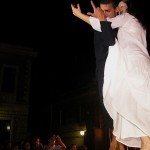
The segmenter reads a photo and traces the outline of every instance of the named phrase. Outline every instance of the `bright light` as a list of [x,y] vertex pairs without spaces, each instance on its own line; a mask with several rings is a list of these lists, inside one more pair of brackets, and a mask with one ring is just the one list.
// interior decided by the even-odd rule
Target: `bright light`
[[80,131],[80,135],[83,136],[84,136],[84,132],[86,131]]
[[10,129],[10,125],[7,125],[6,128],[9,132]]

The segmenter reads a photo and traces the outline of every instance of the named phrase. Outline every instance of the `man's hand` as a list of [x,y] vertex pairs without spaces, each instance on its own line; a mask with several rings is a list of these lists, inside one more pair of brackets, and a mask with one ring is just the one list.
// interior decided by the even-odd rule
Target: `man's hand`
[[77,4],[77,8],[72,4],[71,3],[71,8],[74,15],[78,17],[80,16],[82,12],[81,11],[80,6],[81,5]]
[[96,7],[94,3],[93,2],[92,0],[91,3],[94,13],[93,11],[93,13],[89,12],[88,11],[87,15],[97,18],[101,21],[106,21],[106,18],[103,11],[100,7]]
[[79,18],[87,23],[91,25],[89,20],[89,16],[81,12],[81,9],[79,4],[78,2],[77,7],[76,7],[72,4],[71,3],[71,8],[74,15],[75,16]]

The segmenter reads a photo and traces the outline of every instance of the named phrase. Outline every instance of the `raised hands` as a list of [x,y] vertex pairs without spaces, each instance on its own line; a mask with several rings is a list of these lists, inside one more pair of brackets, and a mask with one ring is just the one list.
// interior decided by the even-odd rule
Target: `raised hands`
[[80,16],[82,12],[81,11],[79,3],[78,3],[76,8],[73,4],[71,4],[71,8],[74,15],[78,17],[79,16]]
[[106,21],[106,18],[103,11],[100,7],[96,7],[93,1],[91,1],[91,5],[93,9],[93,13],[89,12],[88,11],[87,15],[97,18],[101,21]]
[[71,6],[71,7],[73,14],[74,15],[87,23],[90,24],[89,17],[88,15],[82,13],[81,10],[80,6],[78,3],[76,8],[72,3]]
[[97,18],[101,21],[106,21],[106,18],[103,11],[100,7],[96,7],[93,1],[91,1],[91,5],[93,9],[93,14],[92,12],[88,12],[87,15],[82,13],[79,3],[78,3],[76,8],[75,5],[71,4],[71,8],[74,15],[77,17],[81,19],[89,24],[90,24],[89,17],[91,16]]

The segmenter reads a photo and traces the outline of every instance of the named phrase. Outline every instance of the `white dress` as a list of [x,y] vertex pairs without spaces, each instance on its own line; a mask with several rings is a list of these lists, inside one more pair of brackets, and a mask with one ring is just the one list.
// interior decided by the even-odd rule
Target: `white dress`
[[[118,38],[115,45],[110,47],[108,56],[105,64],[104,81],[103,90],[104,104],[111,117],[113,118],[114,124],[114,130],[113,132],[116,137],[118,141],[130,147],[141,147],[141,143],[140,138],[142,136],[150,136],[150,58],[147,50],[146,39],[146,32],[134,17],[127,13],[107,20],[112,22],[112,28],[119,27],[118,34]],[[91,24],[94,29],[94,22],[90,17]]]

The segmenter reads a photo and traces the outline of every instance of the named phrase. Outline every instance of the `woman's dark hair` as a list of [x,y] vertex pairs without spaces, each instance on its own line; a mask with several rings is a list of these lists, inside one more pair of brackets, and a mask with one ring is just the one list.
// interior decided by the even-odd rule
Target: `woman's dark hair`
[[120,3],[121,1],[127,4],[128,7],[129,5],[129,0],[121,0]]
[[137,3],[139,2],[136,0],[120,0],[126,3],[128,7],[128,13],[129,13],[138,19],[138,20],[143,27],[144,28],[146,29],[146,19],[144,15],[144,7],[143,9],[141,3]]

